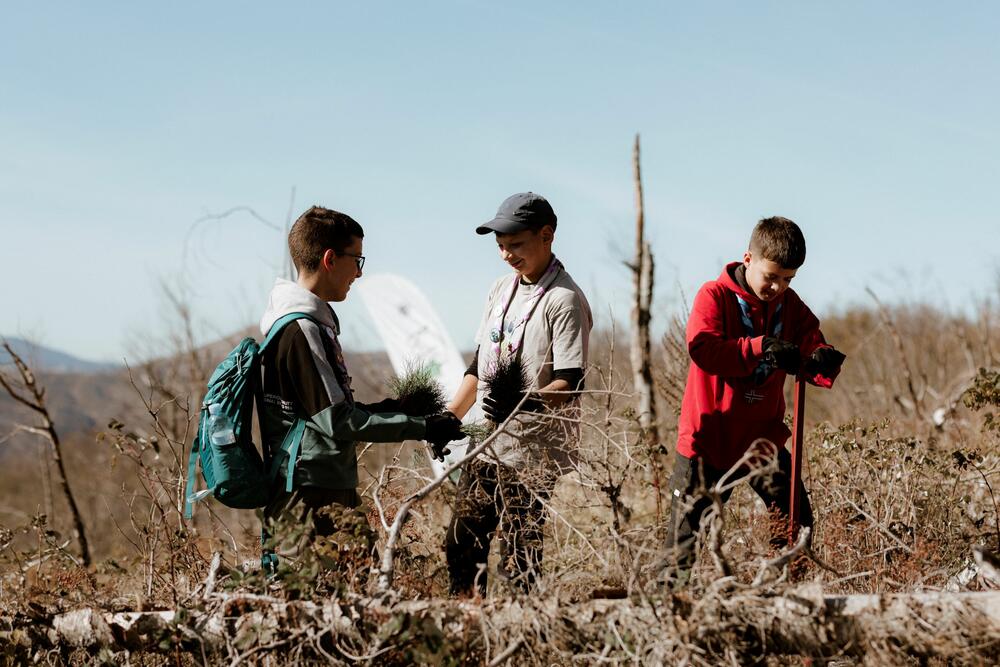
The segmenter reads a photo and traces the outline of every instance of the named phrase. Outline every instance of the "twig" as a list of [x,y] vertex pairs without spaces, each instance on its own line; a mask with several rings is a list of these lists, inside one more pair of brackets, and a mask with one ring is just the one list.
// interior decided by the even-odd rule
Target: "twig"
[[208,574],[205,583],[205,589],[202,598],[207,599],[215,590],[217,574],[221,564],[221,551],[215,551],[211,561]]
[[394,566],[395,549],[412,505],[424,498],[447,480],[452,473],[463,465],[488,449],[499,435],[506,432],[506,428],[528,397],[526,393],[507,419],[498,426],[494,432],[474,448],[466,452],[465,456],[453,462],[436,478],[412,494],[401,504],[389,529],[379,571],[377,589],[381,593],[387,593],[391,588]]
[[902,338],[887,309],[878,298],[871,288],[865,287],[866,291],[875,302],[884,323],[890,333],[899,358],[904,379],[913,403],[913,410],[919,414],[923,412],[922,400],[918,395],[914,384],[912,372],[906,355]]
[[615,637],[624,653],[630,658],[635,661],[638,661],[638,656],[631,652],[621,636],[613,619],[609,618],[607,621],[607,625]]
[[58,553],[63,552],[77,565],[79,565],[79,563],[73,555],[65,551],[65,548],[69,545],[70,541],[69,538],[60,545],[55,545],[44,553],[33,559],[24,563],[23,571],[42,564]]
[[769,560],[765,560],[761,565],[757,574],[751,585],[755,587],[760,586],[764,583],[766,574],[769,570],[781,568],[789,562],[805,549],[807,543],[811,532],[810,527],[803,527],[799,534],[798,540],[792,548],[785,551],[774,558]]
[[525,638],[523,634],[520,637],[496,656],[488,663],[488,667],[498,667],[513,656],[525,643]]
[[236,667],[239,663],[257,653],[270,650],[287,644],[300,637],[306,634],[311,628],[307,627],[293,633],[284,639],[273,641],[268,644],[255,647],[243,653],[236,656],[230,663],[230,667]]
[[898,537],[850,499],[838,492],[838,494],[843,500],[854,508],[858,513],[862,515],[884,535],[892,540],[902,549],[909,554],[913,554],[913,550],[908,546]]

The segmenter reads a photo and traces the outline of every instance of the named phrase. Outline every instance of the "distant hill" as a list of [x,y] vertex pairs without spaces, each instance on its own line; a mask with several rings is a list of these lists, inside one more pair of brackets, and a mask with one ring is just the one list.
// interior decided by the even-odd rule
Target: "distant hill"
[[[16,337],[6,337],[5,340],[9,343],[16,354],[26,360],[32,368],[40,372],[53,373],[104,373],[122,370],[122,364],[117,364],[84,360],[67,353]],[[9,363],[10,359],[6,351],[0,348],[0,366]]]
[[[20,339],[8,339],[17,354],[22,355],[36,373],[40,385],[45,388],[47,405],[61,437],[103,429],[112,418],[121,420],[141,432],[150,420],[145,408],[125,369],[121,366],[83,361],[64,353],[29,344]],[[356,396],[360,401],[378,400],[387,396],[387,380],[391,377],[392,371],[386,352],[364,352],[344,355],[353,377]],[[195,352],[157,359],[153,363],[160,367],[171,367],[186,375],[190,358],[197,357],[209,374],[214,367],[244,335],[256,332],[248,329],[198,348]],[[0,389],[0,441],[19,423],[34,424],[35,416]],[[38,441],[37,436],[21,434],[0,446],[0,459],[23,452],[24,445]],[[140,387],[146,388],[141,364],[133,366],[133,377]],[[74,363],[87,370],[69,371]],[[0,364],[10,363],[6,353]]]
[[[45,389],[46,404],[58,432],[63,439],[78,433],[85,433],[104,428],[112,417],[132,423],[138,422],[146,416],[143,405],[124,372],[64,373],[50,373],[41,371],[36,373],[38,384]],[[13,431],[17,424],[35,425],[38,419],[36,415],[0,390],[0,438]],[[27,442],[37,442],[39,437],[29,434],[22,434],[0,447],[0,459]]]

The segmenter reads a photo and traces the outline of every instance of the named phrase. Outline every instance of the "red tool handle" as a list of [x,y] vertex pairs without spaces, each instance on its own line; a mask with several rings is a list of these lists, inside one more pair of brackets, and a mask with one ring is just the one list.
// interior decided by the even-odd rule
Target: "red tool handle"
[[791,461],[791,484],[789,514],[789,532],[788,543],[790,548],[794,544],[798,536],[799,524],[799,515],[801,479],[801,467],[804,448],[803,438],[806,382],[802,379],[797,377],[795,381],[794,394],[792,440]]

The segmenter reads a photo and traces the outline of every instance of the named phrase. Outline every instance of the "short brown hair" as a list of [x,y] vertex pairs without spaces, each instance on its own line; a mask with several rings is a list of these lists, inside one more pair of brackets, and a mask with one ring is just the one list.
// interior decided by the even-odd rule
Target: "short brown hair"
[[319,268],[323,255],[328,248],[338,253],[343,253],[355,237],[364,238],[363,228],[351,217],[343,213],[317,206],[312,206],[299,217],[293,225],[289,233],[288,240],[289,253],[298,271],[313,272]]
[[753,230],[750,240],[749,249],[763,259],[773,261],[785,269],[797,269],[804,263],[806,255],[806,247],[804,237],[798,225],[791,220],[780,216],[761,219]]

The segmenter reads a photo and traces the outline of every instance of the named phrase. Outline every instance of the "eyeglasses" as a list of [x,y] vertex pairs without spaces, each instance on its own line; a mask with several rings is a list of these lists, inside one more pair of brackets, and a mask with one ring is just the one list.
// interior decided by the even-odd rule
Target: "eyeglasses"
[[354,254],[341,252],[334,253],[338,256],[344,256],[351,257],[355,259],[356,266],[358,271],[362,271],[365,261],[365,256],[361,255]]

